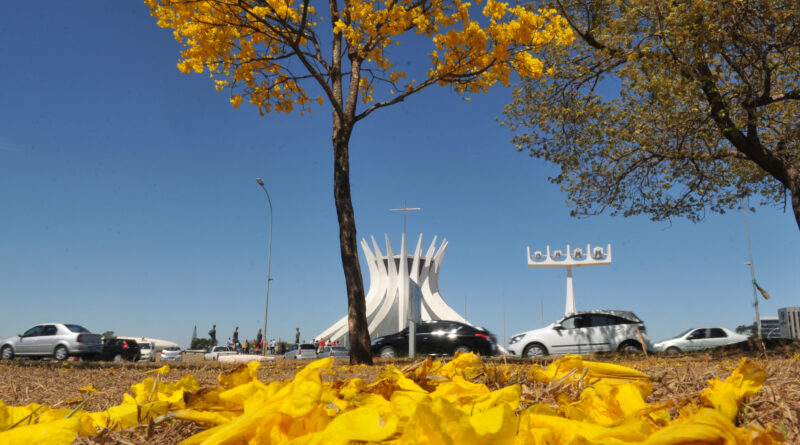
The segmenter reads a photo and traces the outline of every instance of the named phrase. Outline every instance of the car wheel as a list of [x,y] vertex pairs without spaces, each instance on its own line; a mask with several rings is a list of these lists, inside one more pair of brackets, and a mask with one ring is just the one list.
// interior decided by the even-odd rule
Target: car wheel
[[530,357],[539,357],[546,356],[547,352],[546,348],[542,345],[538,343],[533,343],[526,346],[523,352],[523,357],[527,358]]
[[113,357],[112,361],[115,362],[120,362],[124,359],[123,358],[121,354],[117,354]]
[[395,349],[393,347],[389,346],[385,346],[381,348],[379,352],[379,356],[389,358],[393,358],[397,357],[397,353]]
[[681,352],[682,351],[678,348],[673,346],[666,349],[666,352],[670,354],[676,354]]
[[63,361],[67,359],[68,357],[68,351],[66,347],[62,346],[57,346],[54,351],[53,358],[58,361]]
[[471,352],[471,349],[466,346],[462,345],[460,345],[456,347],[453,353],[454,356],[460,353],[466,353]]
[[0,357],[4,360],[10,360],[14,358],[14,354],[12,349],[11,346],[5,346],[0,353]]
[[629,340],[624,342],[618,347],[618,351],[623,352],[641,352],[642,350],[641,344],[635,341]]

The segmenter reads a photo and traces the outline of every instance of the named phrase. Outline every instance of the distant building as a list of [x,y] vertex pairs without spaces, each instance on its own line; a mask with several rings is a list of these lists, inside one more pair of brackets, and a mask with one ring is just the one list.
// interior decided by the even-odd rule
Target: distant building
[[778,314],[781,338],[800,339],[800,307],[787,307],[778,309]]
[[778,316],[768,316],[764,317],[761,317],[761,330],[763,338],[780,338],[781,336],[779,318]]

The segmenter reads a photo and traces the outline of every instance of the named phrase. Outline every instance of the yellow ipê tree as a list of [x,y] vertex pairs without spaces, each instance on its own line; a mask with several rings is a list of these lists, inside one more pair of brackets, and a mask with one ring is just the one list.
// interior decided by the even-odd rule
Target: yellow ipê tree
[[[552,10],[535,11],[490,0],[483,5],[454,0],[352,0],[320,2],[285,0],[144,0],[160,26],[173,29],[175,38],[184,45],[178,67],[184,73],[210,73],[218,91],[231,90],[231,104],[237,108],[246,98],[262,114],[270,112],[309,112],[311,106],[329,104],[332,109],[332,143],[334,154],[334,194],[340,232],[340,248],[348,299],[348,318],[352,363],[372,363],[364,291],[357,250],[356,233],[349,178],[349,143],[355,124],[377,110],[400,102],[432,85],[451,86],[457,94],[484,92],[496,82],[507,85],[513,72],[524,78],[538,78],[547,71],[544,64],[532,54],[549,45],[570,45],[573,37],[568,24]],[[430,68],[421,80],[408,79],[406,73],[393,64],[387,48],[409,33],[431,40],[427,57]],[[320,93],[314,98],[310,97],[309,88]]]

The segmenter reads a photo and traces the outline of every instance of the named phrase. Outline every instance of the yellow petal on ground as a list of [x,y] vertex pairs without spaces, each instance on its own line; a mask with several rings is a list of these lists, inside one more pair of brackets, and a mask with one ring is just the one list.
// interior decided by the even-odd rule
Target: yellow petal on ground
[[271,399],[260,405],[253,405],[240,416],[228,423],[213,428],[199,440],[191,438],[182,443],[193,444],[199,443],[210,444],[240,443],[251,440],[255,443],[281,443],[308,434],[324,430],[330,421],[322,399],[324,393],[320,374],[322,370],[332,368],[333,358],[325,358],[311,363],[297,373],[295,379],[278,390]]
[[506,404],[502,404],[481,412],[470,417],[470,422],[477,435],[479,445],[511,445],[514,441],[518,426],[518,419],[513,409]]
[[643,394],[649,394],[649,387],[643,382],[635,381],[621,385],[610,385],[601,381],[583,391],[578,402],[572,402],[566,398],[562,401],[561,408],[567,418],[596,424],[604,426],[613,426],[635,418],[639,415],[643,417],[649,415],[652,407],[644,401]]
[[396,433],[399,418],[388,409],[382,409],[373,405],[369,405],[346,412],[338,416],[324,429],[323,434],[335,440],[360,441],[382,441]]
[[520,430],[525,425],[525,430],[537,429],[541,428],[551,431],[556,444],[575,444],[590,443],[608,445],[615,445],[639,443],[647,439],[652,430],[644,421],[633,422],[615,427],[607,427],[555,416],[536,414],[529,414],[526,410],[520,418]]
[[409,419],[414,413],[418,404],[430,400],[428,395],[424,393],[415,391],[395,391],[391,396],[391,403],[393,411],[402,419]]
[[482,362],[479,356],[471,352],[467,353],[461,353],[452,360],[437,370],[436,374],[447,378],[451,378],[457,375],[459,375],[469,379],[473,378],[482,372]]
[[221,386],[225,387],[227,389],[240,385],[245,384],[257,379],[257,371],[260,365],[259,361],[253,361],[246,365],[243,364],[232,370],[220,374],[217,378]]
[[170,414],[178,419],[187,420],[207,424],[215,425],[224,424],[229,422],[240,415],[241,413],[237,412],[221,411],[203,411],[188,409],[183,409],[181,410],[174,411]]
[[145,372],[147,373],[156,373],[161,375],[168,374],[170,371],[170,367],[169,365],[165,365],[161,367],[160,368],[148,371]]
[[733,420],[738,412],[745,398],[753,395],[759,391],[768,377],[767,373],[753,361],[743,358],[736,369],[723,382],[716,378],[709,381],[709,387],[702,392],[701,398],[707,406],[717,409],[727,418]]
[[567,355],[553,362],[544,369],[535,364],[528,374],[528,379],[546,383],[564,382],[576,383],[583,378],[588,385],[600,381],[613,385],[622,384],[635,380],[648,381],[652,379],[647,374],[629,367],[609,363],[586,361],[579,355]]
[[490,393],[489,389],[485,385],[473,383],[466,380],[462,377],[457,375],[449,382],[441,383],[434,392],[430,393],[431,400],[440,398],[444,398],[453,403],[461,405],[471,405],[477,399]]
[[267,399],[259,395],[259,391],[264,391],[266,387],[263,383],[257,381],[239,385],[224,391],[218,394],[219,401],[217,406],[222,407],[228,410],[244,410],[245,401],[252,398],[257,399],[261,404]]
[[359,378],[353,378],[342,387],[338,390],[341,397],[345,400],[349,400],[355,398],[367,385],[365,381]]
[[92,393],[96,393],[98,392],[96,388],[92,385],[94,384],[89,384],[89,385],[79,388],[79,391],[83,392]]
[[414,414],[409,420],[397,444],[440,444],[477,445],[477,436],[466,413],[454,406],[445,399],[440,398],[433,401],[419,404]]
[[37,414],[42,412],[49,407],[43,405],[32,403],[21,407],[7,406],[0,400],[0,431],[17,423],[28,417],[32,417]]
[[748,444],[752,443],[767,444],[774,443],[768,434],[736,427],[733,423],[722,414],[710,408],[704,408],[692,416],[685,419],[679,419],[672,424],[654,433],[644,444],[649,445],[709,444]]
[[473,408],[474,406],[473,412],[481,412],[496,406],[505,405],[509,407],[513,411],[519,408],[521,389],[519,385],[511,385],[477,398],[474,402]]
[[72,444],[75,440],[81,425],[81,421],[79,417],[73,417],[69,419],[58,420],[51,422],[20,426],[14,428],[6,431],[0,432],[0,445],[13,445],[17,444],[34,445],[67,445]]

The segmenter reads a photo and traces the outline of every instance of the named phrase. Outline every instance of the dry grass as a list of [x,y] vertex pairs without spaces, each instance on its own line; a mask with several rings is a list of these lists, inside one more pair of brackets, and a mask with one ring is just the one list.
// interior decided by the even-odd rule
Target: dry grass
[[[648,357],[612,355],[593,356],[586,359],[619,363],[636,368],[657,378],[652,396],[647,401],[680,404],[683,400],[696,399],[712,377],[727,377],[743,356],[748,356],[758,362],[770,375],[762,390],[746,404],[740,415],[739,422],[746,425],[775,426],[784,433],[787,443],[800,443],[800,360],[797,355],[797,346],[782,350],[756,353],[744,351]],[[90,411],[99,411],[120,403],[124,392],[130,392],[130,386],[148,377],[144,372],[162,364],[122,364],[71,362],[66,365],[46,361],[18,360],[11,362],[0,362],[0,377],[4,383],[0,388],[0,401],[15,406],[37,403],[63,407],[76,407],[86,396],[77,389],[92,384],[98,391],[83,408]],[[202,430],[200,426],[184,422],[175,422],[170,424],[146,425],[122,432],[106,431],[97,436],[78,439],[77,444],[164,444],[175,443]],[[489,372],[478,378],[494,390],[497,386],[522,383],[523,408],[533,403],[556,404],[555,397],[560,391],[577,400],[580,390],[563,385],[547,385],[525,381],[524,376],[530,362],[508,360],[514,372],[508,382]],[[171,363],[172,370],[167,379],[176,380],[186,374],[192,374],[204,387],[217,385],[216,375],[227,369],[214,362],[189,361],[181,363]],[[392,363],[401,368],[413,366],[409,361],[378,361],[374,367],[338,367],[324,379],[339,380],[358,377],[371,381],[383,364]],[[258,370],[261,381],[292,379],[302,363],[279,360]],[[491,359],[488,363],[495,365],[505,364],[503,359]]]

